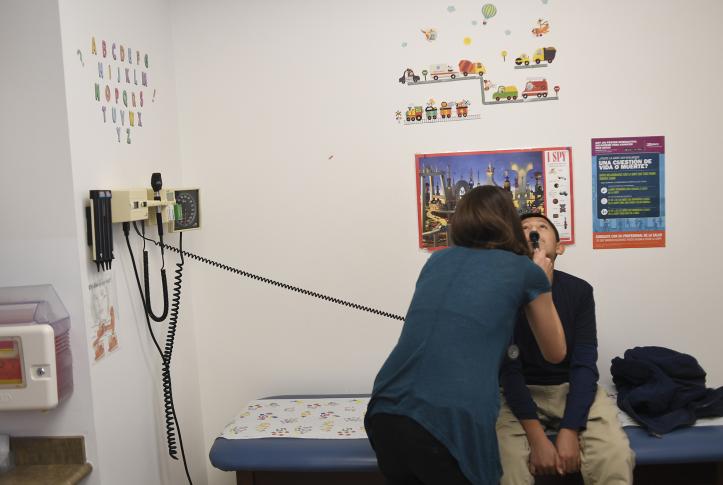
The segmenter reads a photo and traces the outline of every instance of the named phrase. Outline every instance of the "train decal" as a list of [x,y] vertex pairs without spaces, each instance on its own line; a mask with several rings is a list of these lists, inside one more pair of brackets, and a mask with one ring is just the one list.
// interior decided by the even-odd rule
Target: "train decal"
[[412,124],[447,121],[459,121],[465,119],[478,119],[480,115],[470,115],[469,112],[470,101],[465,99],[458,101],[442,101],[438,104],[433,98],[427,101],[426,106],[410,104],[405,111],[405,124]]

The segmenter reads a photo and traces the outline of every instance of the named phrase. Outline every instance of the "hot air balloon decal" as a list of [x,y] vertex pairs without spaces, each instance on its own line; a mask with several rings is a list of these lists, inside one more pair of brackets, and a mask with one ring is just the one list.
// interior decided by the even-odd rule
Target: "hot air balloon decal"
[[485,4],[482,8],[482,13],[485,20],[483,21],[483,25],[487,25],[487,20],[495,16],[497,12],[497,8],[492,4]]

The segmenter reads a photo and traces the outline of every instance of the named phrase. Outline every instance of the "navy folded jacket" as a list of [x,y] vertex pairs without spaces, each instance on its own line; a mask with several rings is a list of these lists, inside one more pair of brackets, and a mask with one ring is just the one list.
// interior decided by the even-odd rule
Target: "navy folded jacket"
[[706,373],[694,357],[664,347],[650,347],[636,347],[626,351],[623,358],[617,357],[612,360],[611,373],[618,392],[617,404],[643,427],[653,434],[664,434],[680,427],[692,425],[698,418],[718,416],[723,416],[723,386],[717,389],[705,388]]

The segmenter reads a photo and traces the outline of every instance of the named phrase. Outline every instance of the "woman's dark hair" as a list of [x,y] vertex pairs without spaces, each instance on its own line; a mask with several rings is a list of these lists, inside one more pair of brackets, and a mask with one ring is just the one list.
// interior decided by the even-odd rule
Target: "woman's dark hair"
[[475,248],[507,250],[522,255],[531,255],[530,250],[521,225],[520,219],[513,204],[511,193],[496,186],[487,185],[475,187],[464,195],[459,202],[451,219],[451,237],[453,245]]

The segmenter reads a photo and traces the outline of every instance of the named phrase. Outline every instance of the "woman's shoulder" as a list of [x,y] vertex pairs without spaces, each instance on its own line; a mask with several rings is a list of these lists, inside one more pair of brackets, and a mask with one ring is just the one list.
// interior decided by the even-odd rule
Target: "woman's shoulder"
[[518,254],[512,251],[500,249],[491,249],[486,251],[488,251],[490,257],[510,262],[512,264],[525,265],[531,262],[530,258],[526,255]]
[[470,249],[459,246],[449,246],[442,249],[438,249],[433,251],[429,258],[429,262],[437,259],[441,259],[453,257],[458,257],[464,254],[466,249]]
[[527,265],[532,263],[529,257],[525,255],[520,255],[509,250],[497,249],[492,249],[472,248],[460,246],[451,246],[434,252],[429,259],[431,261],[438,259],[456,258],[475,259],[483,260],[487,262],[497,261],[516,266],[518,265],[522,266]]
[[511,251],[498,249],[494,249],[492,250],[487,250],[489,259],[487,261],[499,269],[503,268],[512,272],[523,274],[528,274],[531,272],[535,272],[535,268],[538,268],[528,255],[520,254]]

